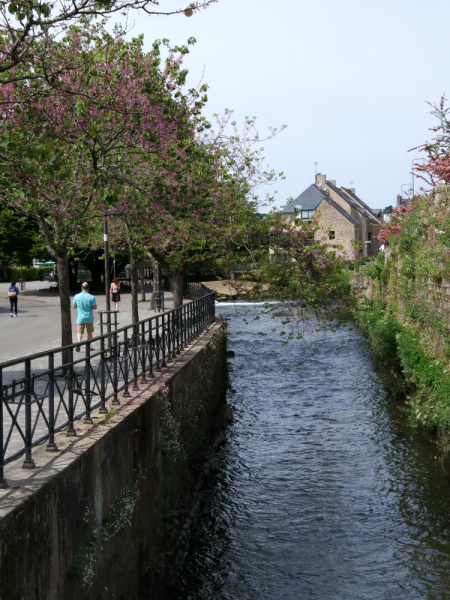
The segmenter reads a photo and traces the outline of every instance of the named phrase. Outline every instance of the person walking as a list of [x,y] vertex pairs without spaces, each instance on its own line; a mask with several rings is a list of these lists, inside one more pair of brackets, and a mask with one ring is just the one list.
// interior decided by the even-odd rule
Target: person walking
[[[72,306],[73,308],[78,310],[77,325],[77,341],[81,343],[85,328],[87,332],[87,338],[88,340],[92,339],[94,330],[94,317],[93,310],[97,308],[96,300],[94,296],[89,293],[89,283],[83,282],[81,288],[81,293],[77,294],[74,298]],[[80,346],[77,346],[76,351],[80,352]]]
[[17,311],[18,300],[19,290],[17,286],[16,285],[15,281],[12,281],[10,286],[8,290],[8,296],[10,303],[10,310],[11,314],[10,315],[12,319],[13,317],[13,309],[15,313],[15,317],[17,317],[18,316]]
[[120,284],[118,279],[114,278],[112,281],[110,288],[111,296],[111,300],[114,304],[116,312],[117,311],[119,311],[118,304],[119,306],[120,298]]

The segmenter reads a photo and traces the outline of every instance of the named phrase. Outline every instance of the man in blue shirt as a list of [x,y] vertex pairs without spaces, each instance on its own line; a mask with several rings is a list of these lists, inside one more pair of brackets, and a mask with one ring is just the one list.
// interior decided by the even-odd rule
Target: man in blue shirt
[[[82,291],[74,297],[72,307],[78,309],[77,328],[77,341],[81,342],[85,328],[86,328],[88,340],[92,339],[94,330],[94,318],[93,309],[97,309],[96,298],[89,293],[89,284],[85,281],[82,285]],[[81,347],[77,346],[76,350],[79,351]]]

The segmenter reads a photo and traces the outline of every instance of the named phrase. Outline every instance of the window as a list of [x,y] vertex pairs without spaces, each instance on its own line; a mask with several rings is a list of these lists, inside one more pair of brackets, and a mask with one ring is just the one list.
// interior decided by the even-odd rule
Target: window
[[334,240],[335,238],[335,231],[329,231],[329,238],[330,240]]
[[303,221],[311,219],[314,214],[315,211],[313,210],[301,210],[301,218]]
[[368,232],[368,241],[371,241],[372,239],[372,232]]

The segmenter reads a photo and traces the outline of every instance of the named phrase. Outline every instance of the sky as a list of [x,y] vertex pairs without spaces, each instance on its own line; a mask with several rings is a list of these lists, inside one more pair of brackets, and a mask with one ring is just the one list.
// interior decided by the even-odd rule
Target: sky
[[[411,163],[420,153],[407,151],[434,137],[429,130],[435,122],[427,102],[438,103],[443,93],[450,93],[449,78],[450,37],[448,31],[450,4],[447,0],[254,0],[221,0],[189,18],[183,15],[157,17],[134,12],[130,14],[134,25],[130,35],[144,34],[148,50],[154,39],[168,38],[173,44],[183,44],[193,35],[197,42],[186,59],[190,85],[196,85],[201,79],[209,85],[208,102],[204,112],[207,117],[226,108],[232,109],[238,122],[246,116],[256,116],[260,131],[263,135],[269,126],[287,125],[287,129],[264,144],[267,163],[278,171],[283,171],[286,178],[265,191],[276,192],[276,206],[282,206],[288,197],[296,197],[314,181],[315,167],[340,186],[355,187],[357,195],[374,209],[396,204],[396,195],[411,185]],[[183,7],[182,0],[161,0],[161,8]]]

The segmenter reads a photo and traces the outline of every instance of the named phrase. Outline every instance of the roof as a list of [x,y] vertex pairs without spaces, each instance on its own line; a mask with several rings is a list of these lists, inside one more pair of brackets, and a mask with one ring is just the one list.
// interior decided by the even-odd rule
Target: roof
[[325,199],[328,203],[351,223],[355,226],[359,227],[359,224],[357,220],[348,213],[340,206],[333,200],[327,196],[326,195]]
[[326,184],[345,201],[351,206],[355,209],[357,210],[361,208],[361,206],[354,201],[351,197],[350,194],[348,196],[347,194],[342,192],[342,189],[346,189],[344,188],[340,189],[329,181],[327,179]]
[[293,207],[295,211],[296,212],[297,212],[301,210],[314,210],[316,209],[318,205],[317,203],[312,203],[314,204],[306,204],[296,205]]
[[310,211],[316,208],[324,198],[329,198],[324,192],[322,192],[316,185],[312,184],[307,188],[294,200],[281,211],[283,213],[294,214],[296,207],[306,205],[311,206]]
[[379,220],[379,218],[376,213],[379,212],[378,209],[372,209],[366,204],[353,192],[349,189],[348,189],[344,187],[342,189],[350,196],[356,199],[364,208],[370,212],[372,216],[373,216]]

